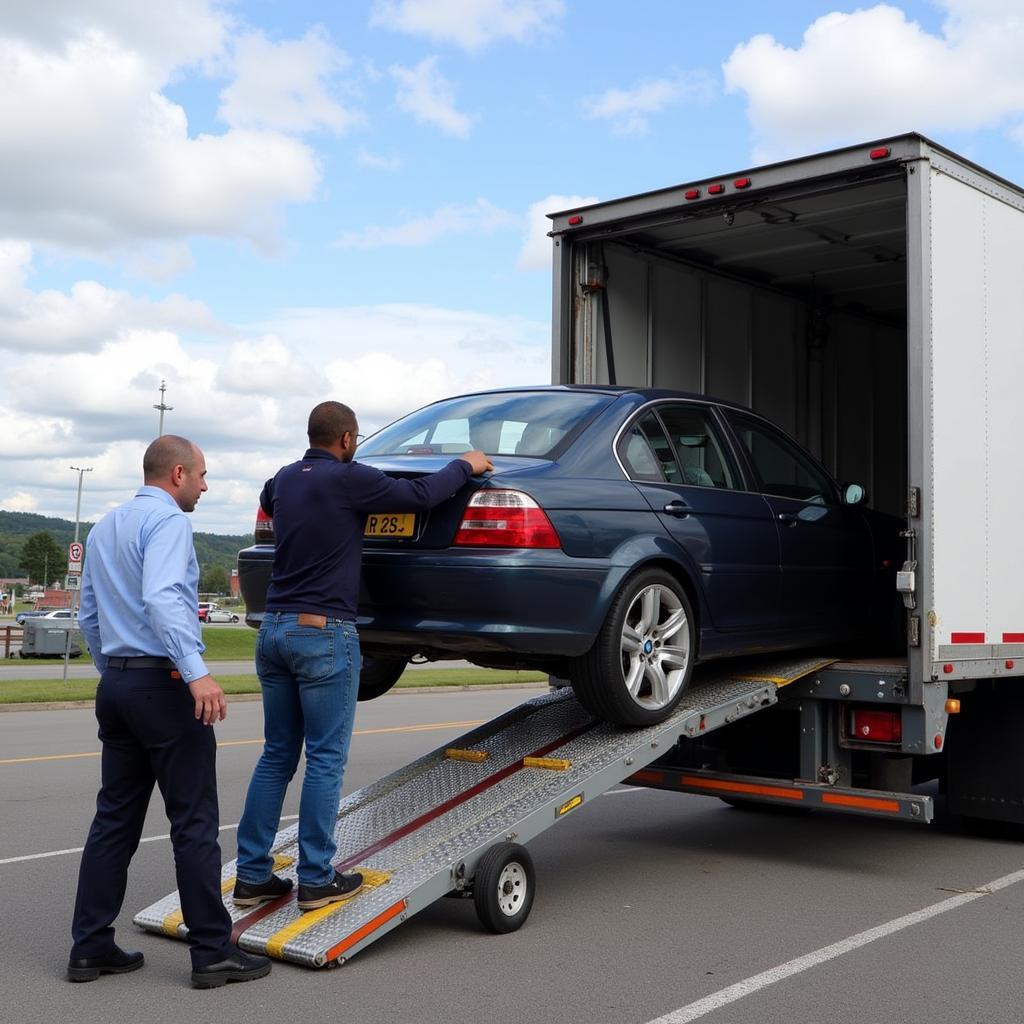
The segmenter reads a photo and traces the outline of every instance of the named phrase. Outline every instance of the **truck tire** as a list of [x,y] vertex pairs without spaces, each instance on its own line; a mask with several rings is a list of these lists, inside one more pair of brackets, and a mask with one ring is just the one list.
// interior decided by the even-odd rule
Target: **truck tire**
[[535,871],[532,858],[526,848],[519,844],[503,842],[487,850],[481,858],[474,877],[473,888],[474,905],[479,919],[486,930],[499,934],[515,931],[524,924],[532,908],[535,891]]
[[592,649],[572,664],[571,681],[578,700],[596,717],[615,724],[630,726],[650,726],[666,719],[679,702],[692,676],[695,657],[695,622],[690,602],[680,582],[666,571],[652,568],[640,571],[627,580],[613,602]]
[[403,674],[407,665],[406,659],[368,656],[364,656],[360,673],[359,685],[357,697],[358,701],[365,701],[375,699],[389,691]]

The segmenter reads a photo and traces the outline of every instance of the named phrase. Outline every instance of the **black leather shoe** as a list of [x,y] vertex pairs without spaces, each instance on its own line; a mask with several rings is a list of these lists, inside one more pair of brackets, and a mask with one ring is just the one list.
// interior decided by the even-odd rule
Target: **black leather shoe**
[[285,895],[293,889],[293,881],[272,874],[269,880],[262,883],[250,883],[237,879],[234,886],[232,899],[236,906],[254,906],[262,902],[273,900]]
[[142,952],[127,952],[115,946],[111,952],[100,957],[78,958],[69,959],[66,977],[70,982],[87,982],[95,980],[102,974],[119,974],[128,973],[143,967],[144,957]]
[[359,892],[363,884],[363,876],[357,872],[346,875],[336,871],[334,879],[328,884],[321,886],[312,886],[299,884],[297,902],[300,910],[306,911],[325,906],[330,903],[345,900]]
[[239,950],[223,960],[201,967],[193,969],[191,976],[192,987],[199,989],[206,989],[220,987],[230,982],[244,982],[262,978],[270,973],[272,964],[268,957],[247,954]]

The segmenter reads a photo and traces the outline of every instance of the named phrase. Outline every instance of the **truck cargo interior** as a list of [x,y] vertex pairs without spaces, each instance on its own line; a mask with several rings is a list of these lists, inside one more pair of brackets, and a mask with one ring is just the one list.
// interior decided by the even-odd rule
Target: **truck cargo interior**
[[674,388],[741,402],[775,421],[815,453],[841,483],[858,482],[867,488],[869,505],[902,516],[907,483],[907,203],[904,173],[900,170],[861,181],[822,182],[748,199],[735,194],[723,201],[651,216],[646,223],[631,219],[619,234],[613,226],[597,241],[578,244],[573,255],[579,293],[596,298],[574,326],[574,360],[592,360],[592,366],[573,366],[571,379],[609,381],[601,290],[606,285],[615,383]]

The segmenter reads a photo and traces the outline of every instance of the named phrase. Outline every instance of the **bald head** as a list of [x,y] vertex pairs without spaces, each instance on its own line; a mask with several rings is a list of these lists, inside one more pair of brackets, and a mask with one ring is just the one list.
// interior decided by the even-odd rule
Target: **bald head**
[[187,470],[194,468],[197,454],[197,447],[186,438],[176,435],[163,435],[151,443],[144,454],[143,463],[144,483],[149,484],[157,484],[168,477],[176,466],[181,466]]
[[205,457],[200,449],[192,441],[177,435],[164,435],[151,443],[143,457],[144,484],[162,489],[169,493],[182,511],[193,512],[201,494],[207,490]]
[[328,448],[337,443],[345,432],[356,433],[358,428],[356,418],[352,409],[341,403],[333,401],[327,401],[316,406],[310,413],[307,431],[311,447]]

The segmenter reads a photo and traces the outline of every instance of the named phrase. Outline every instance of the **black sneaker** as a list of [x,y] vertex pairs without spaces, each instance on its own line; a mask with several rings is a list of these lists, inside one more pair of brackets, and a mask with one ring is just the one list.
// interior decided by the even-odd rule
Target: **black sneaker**
[[236,878],[232,899],[235,905],[245,907],[276,899],[289,893],[293,887],[293,881],[272,874],[269,880],[262,883],[248,883]]
[[363,876],[356,872],[346,875],[336,872],[333,881],[323,886],[298,885],[298,906],[300,910],[306,911],[325,906],[330,903],[344,900],[354,896],[363,886]]

